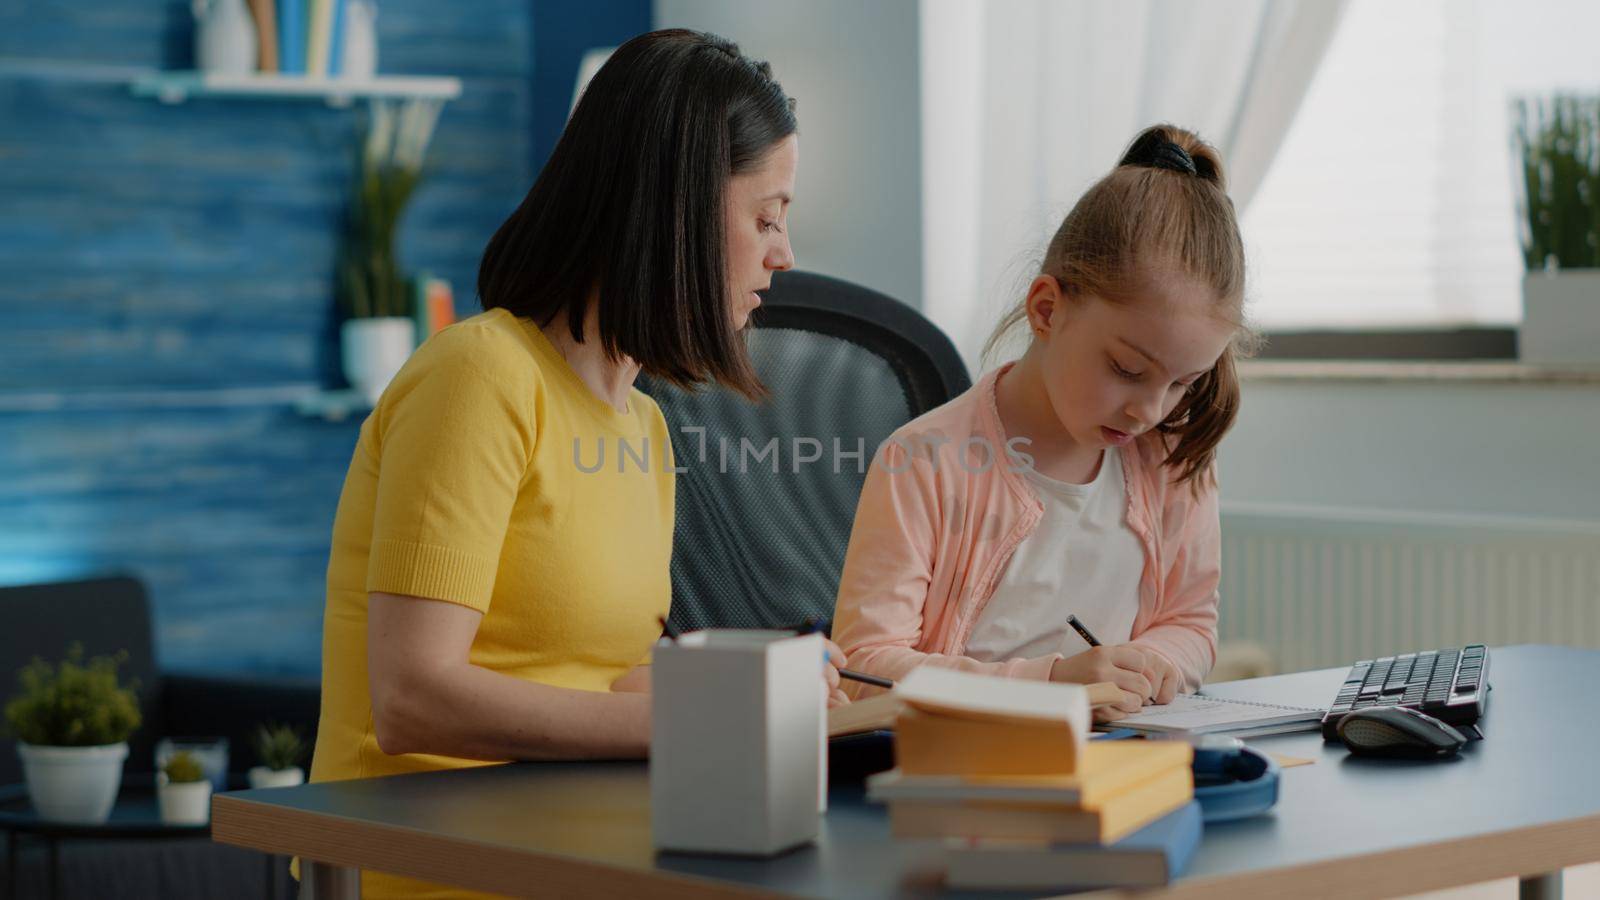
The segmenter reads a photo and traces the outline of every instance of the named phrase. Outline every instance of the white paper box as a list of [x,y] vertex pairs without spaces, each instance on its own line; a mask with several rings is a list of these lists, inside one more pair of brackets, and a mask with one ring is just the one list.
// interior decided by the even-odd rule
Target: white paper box
[[818,795],[826,775],[818,746],[825,738],[825,704],[818,701],[823,691],[824,646],[819,635],[796,636],[782,631],[710,630],[685,634],[675,643],[658,644],[653,657],[650,778],[653,844],[660,850],[768,856],[815,840],[819,827]]

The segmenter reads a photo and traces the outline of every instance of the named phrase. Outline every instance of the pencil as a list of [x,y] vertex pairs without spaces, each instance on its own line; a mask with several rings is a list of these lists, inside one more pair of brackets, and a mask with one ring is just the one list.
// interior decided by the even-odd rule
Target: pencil
[[895,688],[895,682],[890,679],[842,668],[839,671],[840,677],[884,688]]
[[1069,615],[1066,622],[1092,647],[1097,647],[1101,646],[1101,642],[1079,621],[1075,615]]

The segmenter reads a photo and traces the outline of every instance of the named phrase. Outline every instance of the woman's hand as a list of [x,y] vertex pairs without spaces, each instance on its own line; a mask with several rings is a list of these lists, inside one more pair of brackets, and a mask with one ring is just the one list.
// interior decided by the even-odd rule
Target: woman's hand
[[845,666],[845,654],[839,646],[827,638],[823,638],[826,655],[826,664],[824,668],[824,677],[827,683],[829,692],[828,701],[829,708],[849,703],[849,697],[841,690],[841,677],[838,671]]
[[1099,682],[1112,682],[1122,691],[1122,695],[1113,705],[1095,707],[1093,711],[1095,722],[1109,722],[1139,711],[1154,694],[1154,687],[1145,673],[1148,663],[1146,653],[1138,648],[1125,645],[1095,647],[1081,653],[1055,661],[1051,668],[1050,681],[1090,685]]

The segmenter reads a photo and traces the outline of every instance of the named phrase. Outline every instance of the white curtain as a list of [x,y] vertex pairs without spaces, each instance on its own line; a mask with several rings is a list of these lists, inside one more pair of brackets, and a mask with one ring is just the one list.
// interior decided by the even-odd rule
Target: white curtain
[[1241,213],[1259,186],[1343,11],[1344,0],[1142,0],[1115,3],[1096,0],[921,0],[924,295],[923,311],[953,338],[975,376],[984,338],[1037,270],[1044,245],[1066,211],[1093,182],[1110,170],[1132,135],[1147,125],[1167,121],[1196,131],[1219,148],[1227,168],[1231,194]]

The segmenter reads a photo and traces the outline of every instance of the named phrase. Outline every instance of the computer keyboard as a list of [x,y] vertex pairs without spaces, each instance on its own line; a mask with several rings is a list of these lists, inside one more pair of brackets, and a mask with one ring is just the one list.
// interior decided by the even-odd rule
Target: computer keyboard
[[1487,647],[1475,644],[1456,649],[1435,650],[1360,661],[1353,665],[1322,722],[1322,734],[1326,740],[1337,740],[1337,726],[1347,712],[1366,707],[1392,705],[1415,709],[1455,726],[1475,725],[1485,711],[1489,689]]

